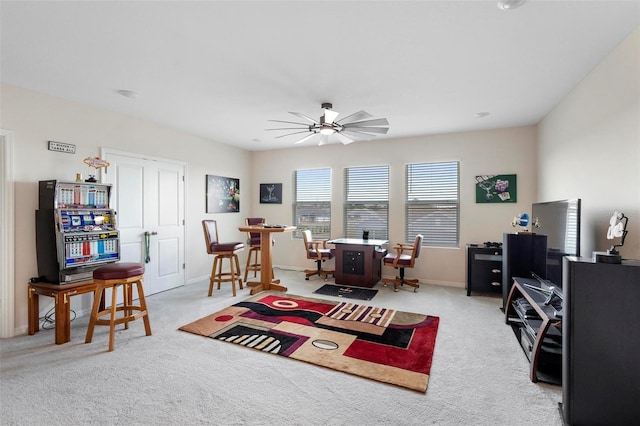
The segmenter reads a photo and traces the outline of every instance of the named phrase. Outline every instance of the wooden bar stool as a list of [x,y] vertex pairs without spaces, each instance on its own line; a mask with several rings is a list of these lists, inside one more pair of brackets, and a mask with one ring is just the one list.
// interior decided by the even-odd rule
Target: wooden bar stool
[[[110,328],[108,352],[114,350],[114,339],[115,325],[124,323],[124,328],[128,330],[128,323],[143,317],[146,336],[152,335],[142,281],[145,270],[144,264],[125,262],[119,262],[100,267],[94,270],[93,276],[96,286],[94,300],[86,336],[85,343],[91,343],[95,325],[106,325]],[[100,311],[101,302],[106,288],[112,289],[111,307]],[[117,306],[117,291],[118,287],[123,287],[123,302],[122,306]],[[133,305],[133,285],[137,287],[139,305]],[[123,315],[118,318],[117,311],[122,311]],[[108,316],[108,319],[100,319],[104,316]]]
[[[242,277],[237,253],[244,251],[244,244],[240,242],[227,242],[223,243],[219,242],[217,224],[216,220],[203,220],[202,223],[205,239],[207,249],[207,253],[215,256],[210,277],[208,296],[211,297],[215,282],[219,290],[222,282],[231,282],[233,296],[236,297],[236,289],[235,282],[238,281],[240,289],[243,289]],[[228,258],[229,264],[229,272],[223,272],[223,260]]]

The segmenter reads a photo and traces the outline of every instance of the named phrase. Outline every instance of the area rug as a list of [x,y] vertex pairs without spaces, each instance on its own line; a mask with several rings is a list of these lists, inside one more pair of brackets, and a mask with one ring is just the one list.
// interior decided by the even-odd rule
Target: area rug
[[317,294],[348,298],[362,300],[370,300],[377,294],[378,290],[376,289],[372,289],[349,286],[326,284],[313,292]]
[[330,301],[275,292],[262,292],[236,304],[181,327],[180,330],[286,357],[426,393],[439,322],[439,317],[368,306],[346,301]]

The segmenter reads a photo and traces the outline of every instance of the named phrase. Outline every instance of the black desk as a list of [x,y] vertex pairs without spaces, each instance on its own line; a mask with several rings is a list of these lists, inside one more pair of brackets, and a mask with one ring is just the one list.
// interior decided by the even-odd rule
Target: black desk
[[348,285],[371,288],[381,280],[381,269],[382,258],[387,254],[387,250],[381,247],[389,242],[388,241],[371,239],[367,240],[361,239],[342,238],[328,241],[328,244],[335,244],[335,280],[336,284]]

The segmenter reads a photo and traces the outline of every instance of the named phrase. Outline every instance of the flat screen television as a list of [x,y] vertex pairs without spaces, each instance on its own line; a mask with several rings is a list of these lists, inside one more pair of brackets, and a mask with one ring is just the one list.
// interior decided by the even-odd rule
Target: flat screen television
[[580,256],[580,233],[581,211],[581,198],[548,202],[532,203],[531,223],[533,233],[547,236],[546,270],[536,272],[557,287],[562,287],[562,257],[567,256]]

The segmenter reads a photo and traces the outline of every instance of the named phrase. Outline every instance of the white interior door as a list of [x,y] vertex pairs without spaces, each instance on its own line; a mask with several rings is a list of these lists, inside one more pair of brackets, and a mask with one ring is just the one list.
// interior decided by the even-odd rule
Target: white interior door
[[184,285],[184,254],[185,250],[184,207],[184,175],[185,165],[181,163],[117,152],[110,152],[105,150],[102,157],[111,164],[102,174],[102,181],[113,185],[111,203],[116,212],[116,222],[120,233],[121,261],[145,263],[144,287],[146,296]]

